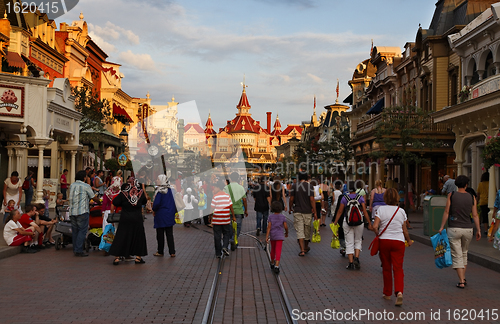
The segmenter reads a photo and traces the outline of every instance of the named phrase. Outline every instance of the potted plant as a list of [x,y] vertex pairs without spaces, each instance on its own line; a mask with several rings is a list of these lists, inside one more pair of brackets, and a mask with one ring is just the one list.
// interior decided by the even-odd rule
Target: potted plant
[[490,167],[494,165],[496,166],[500,166],[500,132],[494,137],[489,136],[488,139],[489,140],[486,144],[481,154],[484,162],[484,166],[487,171]]

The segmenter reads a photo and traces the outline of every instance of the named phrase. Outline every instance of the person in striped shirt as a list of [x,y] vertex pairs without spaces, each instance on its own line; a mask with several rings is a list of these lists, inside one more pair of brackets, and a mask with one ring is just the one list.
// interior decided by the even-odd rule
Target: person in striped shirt
[[[214,184],[214,194],[211,205],[213,214],[212,219],[216,257],[220,258],[223,252],[227,256],[229,256],[228,245],[229,247],[229,241],[231,234],[231,215],[234,222],[236,220],[230,196],[223,191],[224,183],[219,181]],[[223,241],[221,245],[221,237]]]

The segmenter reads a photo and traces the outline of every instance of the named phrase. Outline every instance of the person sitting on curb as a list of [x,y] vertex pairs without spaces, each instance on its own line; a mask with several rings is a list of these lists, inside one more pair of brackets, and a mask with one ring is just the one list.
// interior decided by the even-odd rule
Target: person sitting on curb
[[46,212],[47,210],[45,205],[40,203],[36,205],[36,206],[39,216],[38,215],[39,220],[38,224],[42,226],[43,226],[44,231],[45,235],[45,243],[49,244],[50,245],[55,245],[55,241],[52,238],[52,233],[54,229],[54,225],[57,221],[57,219],[53,219],[53,220],[48,217]]
[[33,248],[40,249],[46,248],[43,246],[43,235],[44,231],[43,226],[39,226],[39,214],[37,210],[35,205],[28,205],[26,208],[26,213],[20,217],[19,222],[25,230],[32,227],[38,236],[34,239],[39,243],[36,245]]
[[39,251],[30,248],[30,244],[32,241],[35,234],[32,227],[25,229],[23,227],[19,222],[21,215],[19,210],[14,210],[7,216],[6,223],[4,228],[3,235],[4,239],[8,246],[17,246],[24,245],[21,251],[23,253],[35,253]]

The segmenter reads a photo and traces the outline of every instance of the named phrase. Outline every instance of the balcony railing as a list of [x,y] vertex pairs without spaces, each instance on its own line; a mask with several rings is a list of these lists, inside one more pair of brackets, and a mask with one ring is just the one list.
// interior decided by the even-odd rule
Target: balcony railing
[[[374,132],[378,124],[382,121],[383,116],[384,115],[380,114],[370,118],[357,124],[357,129],[353,137],[358,137],[369,133]],[[420,128],[421,132],[426,134],[431,133],[449,133],[451,130],[451,126],[445,123],[441,123],[437,124],[433,122],[432,118],[429,118],[428,122],[420,124]],[[401,115],[397,114],[385,116],[386,120],[383,121],[389,121],[394,118],[394,119],[401,118]],[[415,114],[409,116],[410,120],[415,119],[420,117]],[[408,119],[408,116],[403,117]]]

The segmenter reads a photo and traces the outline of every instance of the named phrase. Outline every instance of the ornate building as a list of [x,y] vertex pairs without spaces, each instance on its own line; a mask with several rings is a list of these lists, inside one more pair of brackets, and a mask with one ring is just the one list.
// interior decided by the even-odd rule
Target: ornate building
[[263,128],[259,121],[254,120],[250,112],[251,106],[248,99],[246,91],[246,86],[243,82],[243,90],[239,102],[236,107],[238,110],[234,119],[228,120],[225,127],[221,128],[216,133],[210,114],[209,114],[204,130],[207,140],[207,145],[214,163],[221,163],[234,160],[230,159],[240,146],[246,162],[256,164],[274,164],[276,161],[276,147],[287,142],[292,138],[301,136],[302,130],[299,125],[289,125],[282,131],[278,115],[274,124],[274,128],[271,132],[271,112],[267,112],[267,128]]
[[[451,124],[455,139],[454,149],[456,156],[457,173],[467,175],[471,180],[470,186],[476,189],[480,181],[482,173],[485,172],[481,153],[487,140],[497,134],[500,126],[500,114],[498,107],[500,99],[500,26],[498,22],[500,18],[500,3],[493,4],[474,20],[458,32],[448,36],[448,41],[453,51],[458,54],[460,60],[450,69],[454,74],[454,86],[452,90],[454,97],[450,105],[438,111],[433,114],[434,121],[439,124],[446,123]],[[492,209],[498,182],[498,167],[492,166],[489,170],[490,174],[489,205]],[[459,92],[460,87],[464,90]]]

